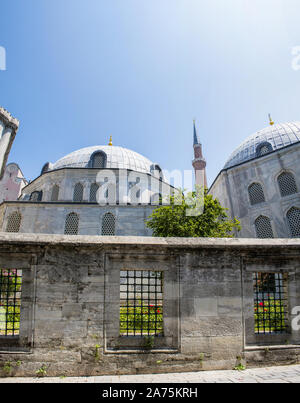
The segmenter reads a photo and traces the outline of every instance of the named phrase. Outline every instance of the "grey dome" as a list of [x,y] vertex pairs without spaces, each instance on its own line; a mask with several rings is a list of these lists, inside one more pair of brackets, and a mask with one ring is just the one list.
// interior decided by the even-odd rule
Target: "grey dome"
[[[275,151],[300,141],[300,122],[294,122],[274,125],[257,132],[246,139],[231,155],[224,167],[226,169],[245,162],[253,159],[270,152]],[[257,150],[264,148],[264,149],[260,154]]]
[[72,167],[73,168],[88,168],[91,157],[95,152],[101,151],[106,154],[106,168],[113,168],[134,170],[138,172],[151,173],[151,169],[155,164],[145,157],[131,150],[117,146],[94,146],[81,149],[73,152],[63,157],[53,164],[49,164],[49,170],[53,170]]

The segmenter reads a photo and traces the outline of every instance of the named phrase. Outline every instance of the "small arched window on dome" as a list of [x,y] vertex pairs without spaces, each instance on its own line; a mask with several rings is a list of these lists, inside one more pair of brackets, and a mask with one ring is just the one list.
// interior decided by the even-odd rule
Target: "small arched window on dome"
[[107,212],[109,213],[105,213],[102,219],[102,223],[101,234],[104,236],[114,236],[116,231],[116,220],[115,216],[111,213]]
[[263,156],[273,151],[273,149],[272,145],[268,142],[264,142],[260,144],[259,144],[256,149],[256,156],[258,157]]
[[53,202],[58,201],[59,191],[59,187],[58,185],[54,185],[52,188],[51,197],[51,201]]
[[20,230],[22,216],[21,215],[17,210],[9,215],[7,221],[6,232],[14,233],[18,233]]
[[83,200],[83,185],[81,183],[77,183],[74,188],[73,197],[73,201],[76,202],[82,202]]
[[67,215],[65,223],[65,227],[64,234],[69,235],[76,235],[78,234],[79,220],[79,215],[73,212]]
[[150,168],[150,170],[153,176],[154,176],[160,179],[161,180],[163,180],[163,177],[162,170],[158,164],[153,164]]
[[49,165],[50,165],[48,161],[43,167],[41,171],[41,175],[42,175],[47,172],[49,171]]
[[99,189],[99,187],[97,183],[93,183],[90,188],[90,196],[89,201],[93,203],[96,203],[97,201],[97,193]]
[[258,183],[254,183],[249,186],[248,190],[250,202],[251,205],[254,205],[265,202],[265,197],[262,185]]
[[42,201],[43,193],[42,191],[35,191],[31,193],[30,197],[30,201],[37,202]]
[[97,151],[99,152],[95,152],[91,157],[90,166],[93,168],[97,168],[101,169],[106,168],[106,164],[107,158],[106,154],[102,151]]
[[255,220],[255,226],[257,238],[265,239],[270,238],[274,238],[274,236],[270,218],[262,215]]
[[298,191],[295,179],[293,174],[289,172],[284,172],[279,175],[278,179],[277,179],[281,195],[283,197],[297,193]]
[[300,238],[300,208],[293,207],[288,211],[287,216],[287,217],[290,229],[291,236],[294,238]]

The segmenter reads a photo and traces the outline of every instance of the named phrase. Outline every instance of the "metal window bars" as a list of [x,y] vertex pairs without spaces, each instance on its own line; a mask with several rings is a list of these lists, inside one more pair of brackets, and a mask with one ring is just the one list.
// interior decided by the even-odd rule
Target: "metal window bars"
[[22,283],[22,270],[12,269],[0,269],[0,336],[19,336],[20,320],[21,299]]
[[288,310],[287,287],[287,273],[262,273],[258,272],[253,274],[254,304],[254,311],[255,333],[258,334],[271,334],[286,333],[288,329]]
[[155,336],[153,337],[163,336],[163,272],[153,271],[123,270],[120,274],[120,336]]

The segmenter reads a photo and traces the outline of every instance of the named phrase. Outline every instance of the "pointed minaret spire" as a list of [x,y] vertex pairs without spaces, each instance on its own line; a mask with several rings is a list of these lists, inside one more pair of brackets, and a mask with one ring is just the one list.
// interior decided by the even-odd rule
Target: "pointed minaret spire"
[[193,144],[194,146],[200,144],[201,144],[199,140],[199,139],[196,128],[196,124],[195,120],[193,120],[194,136]]
[[202,151],[202,145],[198,136],[196,128],[196,123],[194,119],[193,124],[193,141],[194,155],[194,159],[192,162],[193,167],[195,171],[195,184],[198,185],[203,186],[207,188],[206,164],[206,160],[204,159]]

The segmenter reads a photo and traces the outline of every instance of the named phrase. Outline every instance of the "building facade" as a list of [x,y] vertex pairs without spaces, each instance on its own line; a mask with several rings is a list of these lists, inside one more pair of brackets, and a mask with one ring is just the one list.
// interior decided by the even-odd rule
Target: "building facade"
[[122,235],[149,236],[152,232],[145,226],[145,221],[156,207],[162,203],[162,198],[171,194],[175,190],[164,179],[160,166],[141,155],[133,151],[120,147],[112,146],[111,141],[109,146],[98,146],[81,149],[66,156],[55,163],[46,163],[43,167],[40,176],[23,188],[19,200],[14,202],[4,202],[0,208],[2,231],[9,232],[81,235]]
[[214,182],[210,189],[210,193],[219,200],[224,207],[228,208],[231,217],[236,217],[241,220],[242,230],[237,236],[245,238],[281,238],[300,237],[300,122],[296,122],[276,125],[271,121],[270,127],[258,132],[251,136],[235,150]]
[[0,203],[7,201],[16,201],[20,197],[22,190],[28,183],[23,174],[17,163],[11,163],[6,166],[2,180],[0,180]]

